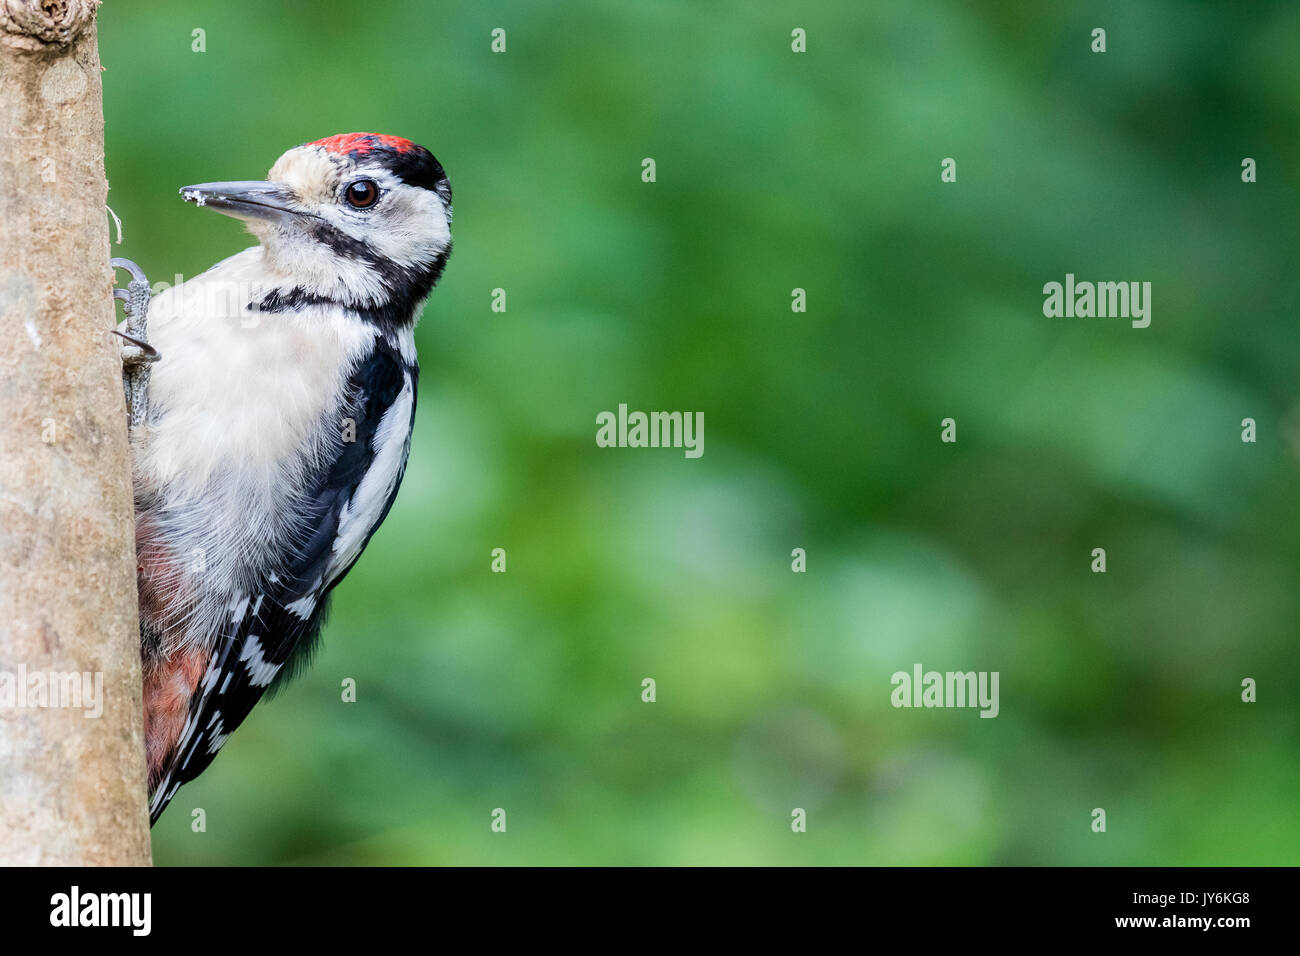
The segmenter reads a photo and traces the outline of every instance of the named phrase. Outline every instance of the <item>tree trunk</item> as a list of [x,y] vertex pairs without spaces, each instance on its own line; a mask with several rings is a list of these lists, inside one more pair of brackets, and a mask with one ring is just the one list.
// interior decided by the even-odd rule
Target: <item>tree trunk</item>
[[0,0],[0,380],[0,865],[147,865],[150,861],[143,740],[133,503],[118,339],[108,333],[113,328],[100,69],[94,18],[98,0]]

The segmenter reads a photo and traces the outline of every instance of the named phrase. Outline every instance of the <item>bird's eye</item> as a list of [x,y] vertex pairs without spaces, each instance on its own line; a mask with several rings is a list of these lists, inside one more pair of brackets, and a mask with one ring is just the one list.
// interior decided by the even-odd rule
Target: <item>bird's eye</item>
[[354,208],[363,209],[373,206],[379,197],[380,191],[378,186],[373,180],[361,179],[348,184],[344,193],[346,201]]

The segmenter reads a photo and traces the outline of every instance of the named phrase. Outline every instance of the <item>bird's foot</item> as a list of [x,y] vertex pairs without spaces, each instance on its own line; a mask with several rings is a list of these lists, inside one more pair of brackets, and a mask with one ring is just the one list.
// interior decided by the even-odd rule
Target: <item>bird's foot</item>
[[148,412],[148,387],[151,364],[159,360],[161,354],[147,341],[147,316],[151,295],[150,283],[138,265],[128,259],[114,258],[111,262],[112,267],[126,269],[132,277],[127,287],[114,289],[114,298],[123,300],[126,318],[119,328],[112,331],[126,342],[122,347],[123,383],[127,406],[129,426],[133,431],[146,420]]

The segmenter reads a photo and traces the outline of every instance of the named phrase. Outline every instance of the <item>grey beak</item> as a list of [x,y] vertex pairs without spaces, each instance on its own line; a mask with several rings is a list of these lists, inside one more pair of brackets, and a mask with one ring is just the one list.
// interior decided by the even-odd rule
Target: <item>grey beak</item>
[[179,192],[185,201],[212,208],[219,212],[239,219],[284,222],[311,214],[292,209],[293,197],[288,188],[282,184],[269,181],[234,181],[206,183],[183,187]]

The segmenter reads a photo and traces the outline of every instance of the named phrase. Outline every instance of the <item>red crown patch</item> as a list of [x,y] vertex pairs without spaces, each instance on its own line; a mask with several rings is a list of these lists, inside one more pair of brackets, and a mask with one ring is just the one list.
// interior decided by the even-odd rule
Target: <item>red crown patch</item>
[[363,133],[348,133],[329,137],[307,144],[321,147],[328,151],[346,155],[364,155],[377,148],[388,148],[400,153],[405,153],[415,149],[415,144],[404,138],[390,135]]

